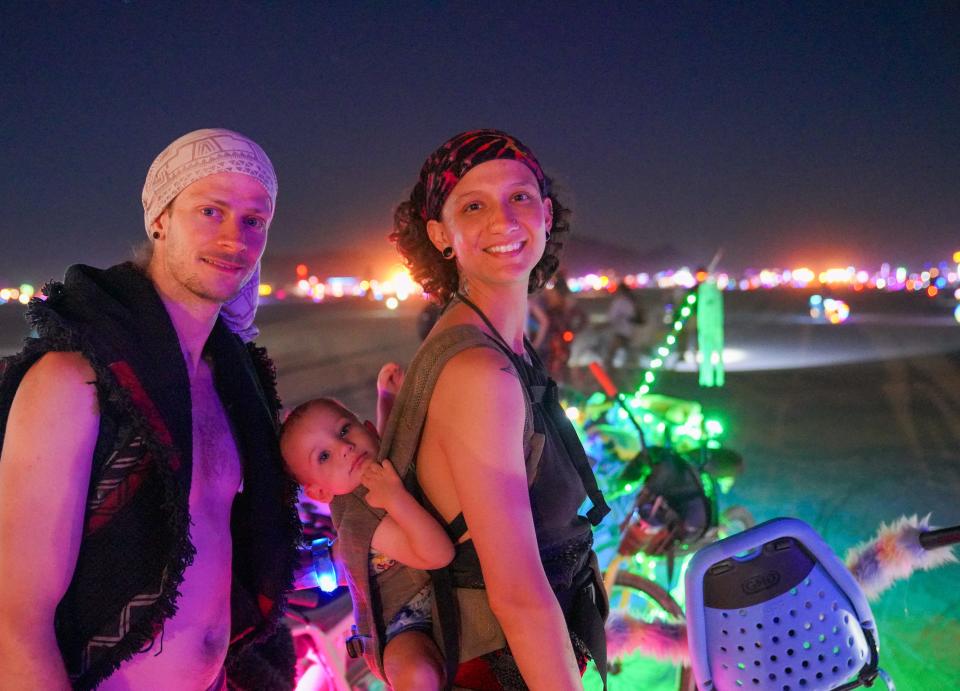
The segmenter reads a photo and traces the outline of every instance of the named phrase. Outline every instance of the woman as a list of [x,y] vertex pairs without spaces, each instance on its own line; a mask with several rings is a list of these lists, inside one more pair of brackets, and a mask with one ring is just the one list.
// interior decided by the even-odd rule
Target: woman
[[[528,294],[541,288],[557,268],[564,235],[568,232],[567,210],[560,204],[533,153],[514,137],[496,130],[476,130],[454,136],[427,159],[409,199],[396,209],[393,239],[418,283],[447,307],[417,357],[435,342],[465,339],[472,344],[445,361],[433,384],[416,458],[417,477],[425,500],[446,525],[457,547],[455,559],[447,571],[460,612],[459,650],[451,650],[448,625],[445,635],[449,669],[457,686],[476,689],[525,688],[558,690],[578,688],[588,652],[605,668],[602,618],[607,614],[602,589],[597,586],[591,527],[607,511],[577,437],[557,401],[556,388],[523,335],[528,311]],[[577,512],[588,492],[594,504],[589,520]],[[443,620],[443,584],[434,580]],[[451,654],[459,660],[459,667],[451,666]]]

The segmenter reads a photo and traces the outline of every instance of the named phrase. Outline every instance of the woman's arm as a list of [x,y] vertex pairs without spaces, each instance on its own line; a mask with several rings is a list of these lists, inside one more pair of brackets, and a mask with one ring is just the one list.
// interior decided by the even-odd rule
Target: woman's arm
[[583,688],[563,614],[542,568],[530,504],[523,451],[524,399],[516,373],[504,355],[486,348],[466,350],[449,361],[438,379],[428,410],[428,422],[450,467],[456,493],[480,561],[491,609],[500,623],[523,678],[531,689],[552,691]]
[[453,559],[454,549],[450,540],[440,525],[406,490],[389,460],[385,460],[382,465],[373,463],[364,471],[362,483],[369,489],[366,498],[368,505],[386,510],[387,514],[377,527],[372,538],[372,548],[408,566],[421,569],[435,569],[444,567]]

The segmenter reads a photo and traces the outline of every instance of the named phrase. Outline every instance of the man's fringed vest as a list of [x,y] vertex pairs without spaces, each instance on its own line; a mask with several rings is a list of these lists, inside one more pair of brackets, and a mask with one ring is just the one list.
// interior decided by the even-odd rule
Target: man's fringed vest
[[[46,285],[44,298],[34,298],[27,312],[35,331],[20,353],[0,361],[0,446],[16,391],[27,370],[48,351],[81,352],[95,371],[100,421],[86,501],[82,538],[74,575],[56,611],[55,630],[65,667],[76,689],[93,688],[138,651],[161,645],[164,621],[175,614],[184,571],[196,553],[189,536],[189,497],[192,472],[192,426],[190,386],[179,340],[164,306],[149,279],[131,263],[102,270],[76,265],[67,270],[65,282]],[[300,531],[295,505],[296,488],[284,474],[277,439],[279,408],[273,367],[264,350],[243,343],[218,319],[205,347],[203,356],[210,358],[216,389],[231,422],[243,467],[243,484],[232,509],[233,581],[231,596],[231,641],[227,667],[248,644],[269,638],[275,629],[291,582]]]

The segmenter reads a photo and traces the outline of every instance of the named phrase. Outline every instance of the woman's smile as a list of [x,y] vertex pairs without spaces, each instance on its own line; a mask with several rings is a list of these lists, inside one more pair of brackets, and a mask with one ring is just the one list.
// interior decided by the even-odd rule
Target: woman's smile
[[519,255],[528,242],[519,240],[517,241],[505,244],[500,244],[489,247],[483,250],[485,253],[497,256],[513,257]]

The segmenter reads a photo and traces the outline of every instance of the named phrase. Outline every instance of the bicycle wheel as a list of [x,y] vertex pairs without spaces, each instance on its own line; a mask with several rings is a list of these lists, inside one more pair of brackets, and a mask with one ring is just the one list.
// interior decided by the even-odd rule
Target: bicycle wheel
[[[683,609],[665,588],[652,580],[628,570],[618,570],[608,585],[611,597],[611,620],[608,627],[608,639],[618,660],[610,665],[609,689],[613,691],[640,688],[688,691],[695,691],[695,683],[686,656],[684,617]],[[610,568],[618,568],[620,560],[615,560]],[[634,648],[628,651],[623,647]]]

